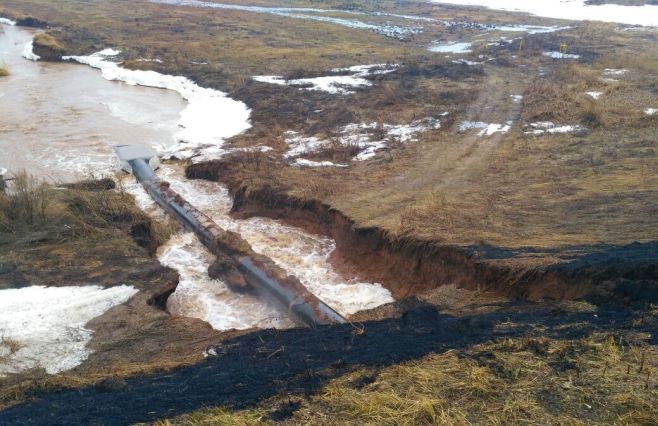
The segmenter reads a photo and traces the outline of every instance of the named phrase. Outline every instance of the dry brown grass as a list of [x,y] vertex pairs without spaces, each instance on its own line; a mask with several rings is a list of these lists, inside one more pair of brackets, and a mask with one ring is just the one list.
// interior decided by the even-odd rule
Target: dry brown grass
[[0,65],[0,77],[6,77],[10,75],[10,71],[9,70],[6,66],[2,65],[1,67]]
[[[299,406],[293,417],[281,423],[326,425],[333,424],[393,424],[397,425],[430,424],[619,424],[649,425],[658,420],[658,396],[657,392],[658,354],[655,348],[634,344],[612,335],[595,335],[589,338],[571,341],[552,340],[547,338],[518,338],[480,345],[463,352],[453,351],[430,355],[420,360],[381,369],[362,369],[332,381],[317,394],[307,399],[292,398]],[[248,410],[233,412],[220,408],[211,408],[160,423],[194,425],[221,424],[273,424],[268,415],[279,405],[286,403],[287,399],[274,399]]]
[[0,193],[0,227],[4,228],[8,228],[12,222],[19,222],[31,224],[37,221],[45,221],[51,192],[46,184],[23,171],[16,174],[13,178],[11,189],[8,193]]

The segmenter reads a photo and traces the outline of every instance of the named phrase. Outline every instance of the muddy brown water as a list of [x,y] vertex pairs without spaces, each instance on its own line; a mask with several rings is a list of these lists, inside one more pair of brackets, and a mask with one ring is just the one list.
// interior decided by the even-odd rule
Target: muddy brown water
[[55,182],[72,181],[93,174],[101,174],[116,168],[112,145],[131,143],[160,144],[174,144],[173,134],[177,127],[179,113],[185,106],[185,102],[176,92],[114,83],[100,78],[98,71],[86,67],[63,63],[51,63],[33,62],[22,57],[25,45],[31,41],[34,32],[18,27],[0,25],[0,63],[9,69],[11,76],[0,79],[0,168],[6,168],[12,174],[26,169],[32,175]]
[[[175,146],[180,112],[188,105],[177,92],[106,81],[97,70],[79,64],[34,62],[21,57],[34,32],[21,28],[0,24],[0,62],[9,68],[11,75],[0,80],[0,167],[7,168],[10,174],[24,169],[35,176],[55,182],[68,181],[115,172],[119,169],[111,147],[118,144],[145,144],[160,148]],[[232,201],[225,187],[215,182],[187,180],[181,165],[162,165],[158,173],[171,184],[173,188],[223,227],[240,233],[258,252],[266,255],[291,274],[297,276],[310,291],[345,316],[393,301],[391,294],[379,284],[347,279],[333,270],[328,258],[335,247],[335,241],[265,218],[235,220],[229,215]],[[203,319],[219,330],[258,328],[286,328],[294,325],[286,316],[255,296],[233,292],[223,282],[209,278],[206,270],[214,258],[192,233],[179,232],[157,252],[161,263],[176,270],[180,276],[179,286],[166,305],[172,314]],[[126,180],[128,190],[135,195],[140,206],[155,217],[164,215],[129,176]]]

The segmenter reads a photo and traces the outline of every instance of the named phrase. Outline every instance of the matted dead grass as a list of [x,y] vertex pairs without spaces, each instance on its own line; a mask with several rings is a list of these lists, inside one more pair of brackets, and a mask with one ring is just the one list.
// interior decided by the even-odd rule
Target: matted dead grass
[[658,421],[658,353],[655,348],[630,342],[615,335],[594,335],[580,340],[553,340],[546,338],[516,338],[476,346],[465,351],[451,351],[427,356],[420,360],[381,369],[361,369],[331,382],[315,395],[305,399],[295,396],[269,400],[249,410],[233,412],[220,408],[210,408],[158,423],[162,425],[255,424],[388,424],[402,425],[421,424],[592,424],[648,425]]

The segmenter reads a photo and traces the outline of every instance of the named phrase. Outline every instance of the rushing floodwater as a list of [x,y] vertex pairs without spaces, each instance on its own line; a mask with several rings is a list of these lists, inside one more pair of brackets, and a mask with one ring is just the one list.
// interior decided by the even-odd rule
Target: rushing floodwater
[[[188,105],[177,92],[106,81],[97,70],[81,65],[32,62],[20,57],[24,47],[31,39],[32,33],[23,29],[0,25],[0,63],[5,63],[13,75],[0,81],[0,153],[0,166],[14,172],[24,168],[34,174],[54,181],[71,180],[82,177],[89,172],[100,174],[115,170],[116,166],[111,147],[123,143],[144,143],[158,148],[175,146],[181,113]],[[332,240],[281,224],[269,219],[234,220],[228,214],[232,202],[224,186],[211,182],[186,180],[180,167],[167,164],[158,173],[193,204],[213,218],[221,226],[238,232],[251,243],[255,250],[270,257],[290,273],[295,275],[315,294],[344,315],[392,301],[390,293],[378,284],[347,282],[332,269],[327,260],[336,245]],[[234,293],[223,282],[208,278],[207,268],[214,258],[192,234],[183,232],[176,235],[158,251],[158,257],[162,263],[177,270],[181,277],[179,286],[168,302],[168,309],[174,314],[204,319],[217,329],[261,327],[288,327],[292,325],[289,319],[256,297]],[[138,184],[130,183],[128,187],[143,208],[155,215],[162,215]]]

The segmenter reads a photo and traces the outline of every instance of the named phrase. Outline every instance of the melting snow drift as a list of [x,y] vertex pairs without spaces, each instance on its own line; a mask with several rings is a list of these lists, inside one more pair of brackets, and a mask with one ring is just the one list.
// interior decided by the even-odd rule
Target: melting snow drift
[[179,159],[186,159],[201,156],[207,159],[217,155],[224,140],[244,131],[250,127],[250,111],[244,103],[229,98],[221,91],[201,87],[185,77],[166,75],[154,71],[132,70],[123,67],[110,59],[116,57],[121,52],[111,49],[107,49],[88,56],[65,56],[62,60],[72,60],[101,70],[103,77],[108,80],[123,82],[130,85],[138,85],[172,90],[178,92],[189,104],[180,114],[179,126],[181,130],[174,136],[178,141],[184,143],[174,146],[173,151],[161,153]]
[[33,368],[43,368],[51,375],[74,368],[85,360],[91,352],[86,347],[92,336],[92,330],[86,329],[85,324],[115,306],[124,303],[138,291],[130,286],[118,286],[105,289],[97,286],[75,287],[50,287],[35,286],[17,289],[0,290],[0,378],[3,374],[14,373]]
[[370,65],[359,65],[346,68],[339,68],[331,70],[334,73],[349,73],[349,75],[334,75],[311,78],[304,78],[287,80],[280,76],[254,76],[253,79],[260,82],[281,85],[286,85],[296,87],[307,90],[319,91],[323,91],[334,94],[350,94],[354,93],[353,89],[367,87],[372,85],[372,82],[366,78],[374,75],[386,74],[394,71],[397,65],[377,64]]
[[[304,137],[293,131],[289,131],[284,134],[285,140],[289,147],[288,152],[283,155],[287,158],[293,158],[317,152],[336,143],[346,147],[356,147],[362,150],[351,160],[360,161],[369,160],[375,156],[377,151],[384,149],[393,139],[403,143],[417,141],[417,134],[441,128],[440,120],[430,117],[414,121],[408,124],[399,124],[357,123],[347,125],[338,131],[339,135],[333,141],[321,139],[313,136],[309,137]],[[293,165],[310,167],[345,166],[327,162],[318,162],[296,159]],[[380,138],[376,137],[377,130],[381,130]]]
[[7,18],[1,17],[0,18],[0,24],[10,25],[11,26],[15,26],[16,24],[16,22]]
[[490,136],[496,133],[507,133],[511,128],[512,122],[507,122],[506,124],[488,123],[483,122],[463,121],[459,126],[459,131],[461,132],[466,131],[470,129],[481,129],[477,136]]
[[36,55],[33,51],[33,42],[31,41],[25,45],[22,56],[26,59],[34,61],[36,61],[40,60],[40,56]]
[[585,130],[585,128],[579,125],[567,125],[557,126],[551,122],[536,122],[528,124],[532,130],[525,131],[524,134],[539,135],[547,133],[549,134],[572,133],[581,132]]
[[651,5],[637,6],[625,6],[613,4],[587,5],[584,0],[429,0],[435,3],[445,3],[469,6],[481,6],[493,9],[517,12],[524,12],[539,16],[571,20],[588,20],[620,23],[624,24],[648,26],[658,26],[658,6]]
[[551,52],[543,52],[543,56],[552,57],[550,58],[557,59],[576,59],[580,58],[580,55],[575,54],[571,54],[554,51],[549,51]]
[[446,53],[453,53],[457,54],[466,53],[470,53],[471,49],[472,43],[468,42],[462,42],[460,43],[453,42],[449,43],[445,43],[435,44],[429,47],[429,50],[433,52]]

